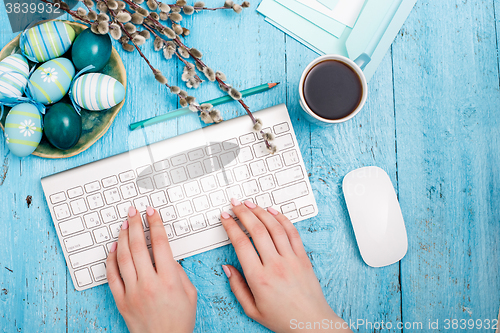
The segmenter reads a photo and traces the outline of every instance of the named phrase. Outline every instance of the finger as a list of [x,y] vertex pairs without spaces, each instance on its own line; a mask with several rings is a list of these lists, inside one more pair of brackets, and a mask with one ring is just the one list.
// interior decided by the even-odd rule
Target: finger
[[196,302],[197,296],[197,290],[192,283],[186,273],[182,266],[178,263],[176,261],[176,267],[182,284],[184,289],[189,297],[195,302]]
[[163,223],[157,211],[151,207],[147,207],[146,213],[149,226],[152,246],[156,269],[159,274],[174,275],[176,262],[173,257],[172,251],[168,239]]
[[255,249],[247,235],[243,231],[230,215],[225,212],[221,213],[221,221],[224,228],[229,237],[244,271],[246,274],[257,268],[262,266],[261,260],[257,254]]
[[147,246],[141,217],[137,210],[131,206],[128,211],[129,231],[129,246],[133,261],[137,272],[138,278],[148,278],[154,273],[154,269],[152,263]]
[[269,206],[268,211],[283,227],[286,232],[288,238],[292,248],[295,254],[300,257],[304,257],[309,260],[301,239],[300,235],[294,225],[290,221],[287,217],[271,207]]
[[258,317],[261,315],[256,305],[254,297],[247,283],[242,276],[238,270],[231,265],[223,265],[222,267],[229,281],[231,289],[238,301],[241,305],[247,316],[258,321]]
[[123,281],[120,276],[120,272],[118,267],[117,258],[117,254],[116,250],[117,246],[116,242],[112,244],[108,257],[106,261],[106,274],[109,286],[112,293],[117,304],[120,303],[124,296],[125,289]]
[[129,243],[129,224],[127,220],[125,220],[122,225],[122,229],[120,231],[118,239],[117,254],[117,261],[120,272],[125,285],[126,289],[130,287],[136,283],[137,279],[137,274],[135,266],[130,252]]
[[294,255],[289,239],[285,230],[283,226],[276,220],[274,216],[267,211],[250,201],[245,201],[244,204],[266,227],[279,254],[283,256],[290,255]]
[[233,198],[231,201],[233,211],[240,221],[250,234],[257,250],[264,262],[268,259],[278,256],[277,250],[266,227],[253,213],[249,208],[243,205],[237,200]]

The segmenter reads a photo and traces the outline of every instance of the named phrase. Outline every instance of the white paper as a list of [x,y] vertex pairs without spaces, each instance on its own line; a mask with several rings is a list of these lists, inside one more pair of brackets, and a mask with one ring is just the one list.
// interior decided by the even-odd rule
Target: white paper
[[305,5],[344,24],[349,27],[353,28],[356,21],[359,15],[364,4],[365,0],[339,0],[337,4],[333,10],[330,9],[322,4],[316,0],[296,0]]

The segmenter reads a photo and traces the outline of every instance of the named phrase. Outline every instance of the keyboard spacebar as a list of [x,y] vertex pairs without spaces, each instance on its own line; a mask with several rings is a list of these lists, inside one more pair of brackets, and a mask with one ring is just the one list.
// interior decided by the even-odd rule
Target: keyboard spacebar
[[185,256],[191,252],[197,251],[202,249],[228,240],[229,239],[222,225],[217,227],[201,232],[179,239],[170,241],[170,245],[174,258]]

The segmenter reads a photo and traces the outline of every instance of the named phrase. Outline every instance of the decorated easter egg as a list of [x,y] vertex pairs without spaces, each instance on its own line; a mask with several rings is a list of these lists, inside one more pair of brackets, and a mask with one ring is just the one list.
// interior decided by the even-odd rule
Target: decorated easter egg
[[71,148],[77,143],[80,137],[82,129],[82,122],[81,118],[70,104],[59,102],[50,107],[47,111],[44,117],[44,132],[47,139],[52,145],[59,149],[64,150]]
[[76,36],[74,29],[69,25],[60,21],[50,21],[31,28],[22,34],[24,35],[20,42],[20,47],[21,49],[28,59],[38,62],[45,62],[63,55],[71,46]]
[[122,84],[111,76],[95,73],[91,73],[89,74],[85,74],[77,78],[73,83],[72,88],[70,93],[76,104],[85,109],[94,111],[98,111],[108,109],[120,103],[125,98],[125,90]]
[[41,116],[38,109],[33,105],[29,103],[23,103],[15,106],[11,109],[6,118],[5,125],[5,135],[7,146],[13,154],[20,157],[24,157],[30,155],[38,146],[42,137]]
[[66,95],[69,90],[72,80],[75,74],[75,70],[71,61],[65,58],[57,58],[44,63],[33,72],[29,80],[30,84],[30,91],[33,98],[36,101],[46,105],[52,104],[58,102],[62,97]]
[[24,93],[24,89],[27,83],[29,72],[29,68],[27,60],[21,54],[14,54],[7,57],[0,62],[0,101],[6,97],[12,97],[10,98],[21,97]]
[[73,44],[72,51],[71,50],[73,64],[74,64],[77,70],[81,70],[90,64],[96,67],[88,72],[98,72],[102,70],[108,62],[111,55],[112,48],[111,37],[107,34],[103,35],[99,35],[92,32],[91,29],[87,28],[78,35]]

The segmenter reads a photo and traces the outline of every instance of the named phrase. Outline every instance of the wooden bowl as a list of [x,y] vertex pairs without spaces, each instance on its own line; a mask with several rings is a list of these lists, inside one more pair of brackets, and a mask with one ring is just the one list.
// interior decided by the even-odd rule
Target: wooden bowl
[[[115,118],[125,102],[125,97],[124,100],[109,110],[101,111],[88,111],[82,110],[81,114],[83,127],[81,136],[77,144],[73,147],[67,150],[60,150],[54,147],[43,137],[39,145],[32,154],[33,155],[45,158],[65,158],[74,156],[86,150],[105,134],[113,122]],[[104,68],[99,72],[110,76],[121,82],[126,91],[126,72],[120,56],[113,46],[110,59]],[[0,52],[0,61],[15,52],[19,50],[19,35],[6,45]],[[88,27],[86,25],[71,21],[62,21],[72,26],[77,35]],[[10,108],[7,108],[0,120],[0,128],[4,129],[5,119]],[[43,21],[38,24],[45,22]]]

